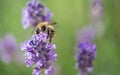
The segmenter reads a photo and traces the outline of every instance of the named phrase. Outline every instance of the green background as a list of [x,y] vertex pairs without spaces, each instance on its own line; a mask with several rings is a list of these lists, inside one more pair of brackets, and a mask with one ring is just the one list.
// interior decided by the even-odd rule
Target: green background
[[[75,75],[78,73],[76,69],[75,68],[75,62],[76,64],[74,57],[75,53],[76,39],[76,32],[81,29],[81,28],[90,24],[90,20],[88,17],[89,12],[87,11],[91,10],[89,8],[91,0],[42,0],[43,3],[52,11],[54,15],[53,20],[54,21],[58,23],[59,28],[56,28],[56,36],[53,42],[54,43],[58,46],[57,47],[56,51],[58,55],[57,62],[55,62],[59,65],[60,69],[59,75]],[[105,29],[105,34],[103,37],[94,39],[97,46],[97,56],[94,62],[94,66],[93,75],[120,75],[120,32],[119,34],[120,30],[120,0],[103,0],[104,13],[103,18],[103,22]],[[23,30],[21,22],[22,15],[22,8],[26,6],[26,2],[29,0],[0,0],[0,37],[3,37],[6,33],[10,32],[14,34],[17,40],[18,45],[20,45],[20,43],[32,37],[32,28],[28,28],[27,30]],[[23,65],[10,64],[6,64],[1,61],[0,62],[0,75],[31,75],[32,73],[32,68],[27,68],[25,64]]]

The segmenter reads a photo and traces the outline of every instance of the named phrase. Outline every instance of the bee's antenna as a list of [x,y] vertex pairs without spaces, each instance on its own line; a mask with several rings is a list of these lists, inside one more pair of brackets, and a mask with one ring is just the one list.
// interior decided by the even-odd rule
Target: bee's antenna
[[35,30],[32,30],[31,33],[34,33]]
[[48,24],[52,25],[56,25],[58,23],[56,22],[51,22]]
[[36,29],[35,28],[31,31],[32,35],[34,33]]
[[56,25],[57,23],[58,22],[53,22],[53,25]]

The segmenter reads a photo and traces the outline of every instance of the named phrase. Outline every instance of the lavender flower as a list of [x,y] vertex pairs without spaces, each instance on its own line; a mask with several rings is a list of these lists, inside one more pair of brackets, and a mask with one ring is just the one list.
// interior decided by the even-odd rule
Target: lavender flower
[[[14,62],[14,63],[18,63],[18,62],[20,60],[21,62],[20,63],[22,63],[22,57],[20,56],[20,54],[17,49],[18,49],[17,44],[15,37],[12,34],[6,34],[5,37],[0,39],[0,54],[1,54],[1,57],[4,63],[5,62],[5,63],[11,63]],[[18,60],[18,59],[20,59]]]
[[96,22],[100,20],[103,12],[102,1],[103,0],[92,0],[91,9],[91,17],[94,22]]
[[57,55],[55,51],[56,47],[55,45],[48,42],[46,41],[48,41],[47,34],[42,32],[41,32],[38,34],[33,35],[32,39],[29,40],[22,43],[21,46],[21,51],[22,49],[25,53],[25,61],[27,65],[27,67],[32,67],[30,66],[34,65],[33,75],[42,75],[43,71],[45,75],[53,75],[53,67],[51,65],[51,61],[55,61],[57,56]]
[[97,34],[95,34],[99,37],[103,36],[105,31],[102,21],[103,9],[103,7],[102,0],[92,0],[90,13],[91,17],[91,21],[93,26],[94,24],[94,29]]
[[77,57],[77,67],[80,71],[79,75],[92,75],[93,67],[93,60],[95,59],[96,49],[96,45],[94,44],[92,44],[88,42],[82,42],[81,43],[80,42],[78,46],[78,50],[77,54],[78,52]]
[[44,5],[37,0],[30,0],[32,1],[28,2],[27,7],[26,6],[23,10],[22,17],[23,15],[22,20],[23,28],[26,29],[30,26],[31,26],[35,27],[39,22],[43,21],[47,21],[47,22],[51,21],[52,14],[49,9],[44,6],[46,5]]
[[95,31],[94,26],[90,25],[90,26],[85,27],[80,30],[77,35],[77,41],[80,41],[78,42],[83,41],[89,41],[90,42],[94,40],[96,32]]

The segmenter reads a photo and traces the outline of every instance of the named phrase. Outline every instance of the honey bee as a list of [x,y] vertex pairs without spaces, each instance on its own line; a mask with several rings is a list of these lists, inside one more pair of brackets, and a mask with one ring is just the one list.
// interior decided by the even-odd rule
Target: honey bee
[[41,32],[47,33],[48,35],[48,37],[47,37],[49,40],[50,43],[55,35],[55,31],[54,26],[56,23],[57,22],[41,22],[37,24],[35,31],[36,34],[39,34]]

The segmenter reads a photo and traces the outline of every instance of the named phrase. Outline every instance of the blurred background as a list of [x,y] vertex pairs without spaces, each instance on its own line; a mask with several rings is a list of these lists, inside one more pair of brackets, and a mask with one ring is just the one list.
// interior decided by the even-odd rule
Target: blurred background
[[[57,22],[59,28],[56,28],[56,36],[53,42],[57,45],[57,47],[56,51],[58,55],[58,56],[55,68],[56,68],[56,75],[77,75],[78,71],[75,68],[76,61],[75,60],[75,49],[77,42],[77,33],[82,27],[87,26],[91,24],[91,19],[90,15],[91,5],[92,0],[41,0],[52,12],[54,14],[53,21]],[[93,75],[120,75],[120,27],[120,8],[119,10],[120,4],[120,0],[103,0],[102,8],[103,8],[102,12],[103,12],[101,20],[102,22],[102,34],[98,35],[97,34],[94,40],[94,42],[97,46],[97,55],[95,60],[94,61],[94,66]],[[31,38],[33,29],[29,28],[26,30],[23,29],[21,21],[22,17],[22,8],[26,6],[26,2],[30,0],[0,0],[0,38],[3,39],[6,34],[11,33],[16,39],[18,47],[17,50],[21,56],[25,55],[20,51],[20,43],[26,40]],[[18,60],[23,61],[23,62],[17,62],[5,63],[1,57],[0,64],[0,75],[32,75],[32,68],[27,68],[25,63],[24,65],[24,61],[24,57],[23,56],[23,60],[17,59]],[[97,30],[100,28],[98,27],[97,26],[98,29],[95,30]]]

